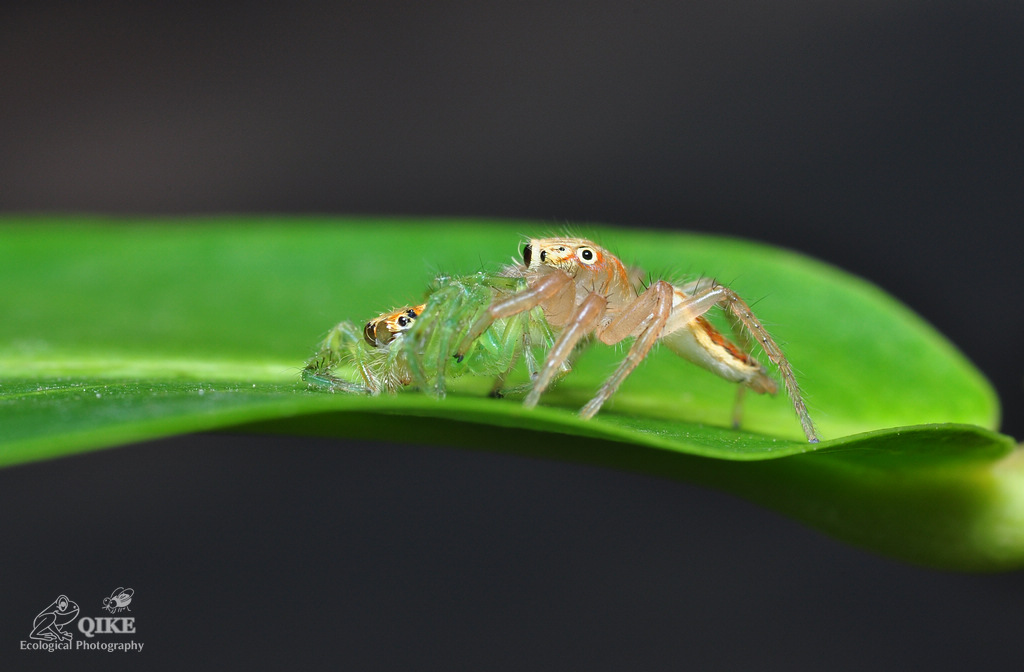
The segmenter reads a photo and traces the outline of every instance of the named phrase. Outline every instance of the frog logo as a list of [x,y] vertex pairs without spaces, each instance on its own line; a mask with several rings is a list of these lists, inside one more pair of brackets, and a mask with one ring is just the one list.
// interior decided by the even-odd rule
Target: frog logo
[[103,604],[102,608],[112,614],[119,613],[123,611],[131,611],[128,605],[131,601],[134,594],[134,589],[118,587],[113,591],[109,597],[103,598]]
[[73,633],[64,631],[64,627],[72,622],[79,615],[79,606],[64,595],[59,595],[57,599],[38,614],[33,621],[33,629],[30,635],[30,639],[46,642],[71,642]]

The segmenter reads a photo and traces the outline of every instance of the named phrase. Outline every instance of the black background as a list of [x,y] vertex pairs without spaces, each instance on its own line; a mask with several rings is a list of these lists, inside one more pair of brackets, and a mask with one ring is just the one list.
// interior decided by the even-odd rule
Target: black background
[[[297,4],[9,3],[0,12],[0,209],[9,212],[193,213],[256,212],[497,216],[535,219],[545,224],[597,222],[739,235],[797,249],[867,277],[915,309],[964,350],[995,384],[1004,403],[1004,432],[1022,437],[1021,221],[1024,214],[1024,6],[1010,2],[747,2],[438,3]],[[1024,575],[964,576],[914,568],[854,550],[729,496],[657,479],[524,458],[405,444],[205,434],[0,472],[0,539],[4,539],[0,655],[26,667],[112,666],[115,654],[18,654],[35,614],[63,591],[94,616],[114,586],[130,585],[146,666],[326,665],[357,669],[962,669],[1016,658]]]

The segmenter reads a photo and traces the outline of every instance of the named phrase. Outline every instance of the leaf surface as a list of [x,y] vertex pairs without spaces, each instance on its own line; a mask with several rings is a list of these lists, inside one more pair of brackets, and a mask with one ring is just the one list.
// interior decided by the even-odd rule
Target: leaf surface
[[372,398],[308,391],[297,374],[327,329],[344,318],[360,322],[392,307],[418,303],[434,274],[496,270],[516,255],[523,236],[553,233],[533,223],[282,218],[220,218],[188,221],[7,217],[0,233],[0,464],[9,465],[180,433],[228,428],[316,435],[362,437],[415,436],[417,440],[588,462],[706,483],[764,503],[848,540],[921,563],[969,569],[996,569],[1024,564],[1021,469],[1012,440],[995,433],[1000,411],[992,388],[959,352],[920,318],[874,286],[823,263],[777,248],[729,238],[594,228],[582,232],[657,277],[679,280],[711,275],[747,299],[794,365],[823,443],[807,445],[787,398],[746,395],[743,431],[729,430],[735,387],[661,349],[648,358],[593,421],[581,421],[573,413],[589,399],[625,352],[596,344],[581,355],[572,372],[530,412],[514,399],[486,399],[490,380],[461,379],[442,402],[410,392]]

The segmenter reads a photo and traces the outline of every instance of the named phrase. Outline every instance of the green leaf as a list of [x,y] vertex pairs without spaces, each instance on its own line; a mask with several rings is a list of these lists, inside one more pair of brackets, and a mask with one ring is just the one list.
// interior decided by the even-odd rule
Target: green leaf
[[671,280],[710,274],[745,297],[793,362],[823,442],[807,444],[787,398],[746,396],[743,431],[729,430],[735,387],[665,351],[653,352],[593,421],[580,421],[573,412],[590,398],[624,352],[596,344],[582,355],[569,375],[530,412],[514,399],[486,399],[489,381],[461,379],[442,402],[411,392],[374,398],[311,391],[298,382],[298,371],[328,328],[341,319],[362,321],[392,307],[418,302],[434,274],[495,270],[517,254],[522,235],[551,233],[535,223],[257,218],[191,219],[185,222],[8,217],[0,227],[0,464],[7,465],[186,432],[227,428],[312,435],[389,438],[399,437],[606,465],[714,485],[770,506],[846,540],[909,560],[938,567],[991,570],[1024,565],[1024,469],[1012,440],[996,433],[999,405],[987,381],[950,344],[913,313],[865,281],[798,254],[746,241],[695,235],[626,231],[597,227],[576,233],[597,239],[627,262]]

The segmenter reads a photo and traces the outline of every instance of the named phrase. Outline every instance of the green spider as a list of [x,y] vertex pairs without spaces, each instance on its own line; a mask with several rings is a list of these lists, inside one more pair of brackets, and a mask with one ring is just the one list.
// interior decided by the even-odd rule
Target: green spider
[[[456,358],[456,349],[495,299],[520,291],[526,286],[523,278],[479,272],[469,276],[440,276],[436,278],[425,303],[380,314],[361,327],[345,320],[330,330],[317,352],[305,365],[300,377],[311,387],[328,391],[376,395],[413,387],[439,398],[445,396],[447,380],[465,375],[492,376],[496,379],[490,396],[527,391],[533,383],[505,388],[506,379],[522,356],[533,381],[540,368],[539,362],[556,339],[540,308],[495,321],[474,340],[471,347]],[[571,369],[568,361],[559,369],[559,378]],[[344,376],[341,370],[353,369],[355,375]]]

